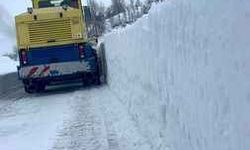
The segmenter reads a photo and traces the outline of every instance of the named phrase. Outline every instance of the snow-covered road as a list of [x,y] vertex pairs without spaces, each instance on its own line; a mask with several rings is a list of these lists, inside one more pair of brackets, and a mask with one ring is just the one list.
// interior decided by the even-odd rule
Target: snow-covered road
[[[108,86],[87,88],[82,88],[75,86],[50,90],[45,93],[32,95],[25,94],[21,88],[22,85],[16,79],[16,74],[8,74],[0,77],[2,88],[1,94],[6,96],[1,98],[0,103],[0,149],[9,150],[46,150],[80,150],[84,149],[91,150],[111,150],[144,149],[147,143],[139,134],[134,124],[127,111],[123,107],[115,93]],[[4,87],[9,87],[8,89],[10,93],[6,94]],[[16,83],[13,85],[8,85],[8,83]],[[8,82],[4,82],[8,77]],[[13,88],[14,92],[10,92]]]
[[[57,134],[57,128],[61,126],[63,122],[67,117],[70,112],[69,105],[71,101],[72,93],[63,94],[47,95],[37,95],[29,96],[22,93],[19,91],[15,98],[12,95],[11,99],[3,98],[0,101],[0,149],[9,150],[25,150],[29,149],[34,150],[42,150],[47,149],[53,145],[53,139]],[[25,96],[21,98],[17,95],[22,95],[22,94],[26,95]]]
[[7,75],[0,79],[1,86],[0,115],[0,149],[9,150],[90,150],[180,150],[250,150],[250,121],[249,117],[250,109],[250,55],[249,48],[250,0],[237,1],[233,0],[211,0],[207,1],[193,0],[169,0],[153,6],[148,15],[144,16],[134,24],[122,29],[118,29],[104,36],[105,41],[108,69],[108,85],[103,87],[81,88],[66,88],[54,91],[49,91],[43,94],[27,95],[20,91],[19,86],[13,74]]

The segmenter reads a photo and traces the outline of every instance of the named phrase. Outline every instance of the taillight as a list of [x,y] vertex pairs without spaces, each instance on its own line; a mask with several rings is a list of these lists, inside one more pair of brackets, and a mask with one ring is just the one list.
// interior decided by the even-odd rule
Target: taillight
[[24,66],[25,65],[28,63],[27,53],[26,50],[21,50],[21,62]]
[[80,58],[84,58],[84,47],[85,46],[81,45],[79,47],[79,52]]

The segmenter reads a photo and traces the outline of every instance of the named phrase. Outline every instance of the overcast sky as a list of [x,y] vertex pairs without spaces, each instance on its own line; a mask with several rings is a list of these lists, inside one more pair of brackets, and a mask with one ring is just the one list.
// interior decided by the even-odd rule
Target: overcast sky
[[[19,14],[27,11],[27,7],[31,7],[31,0],[0,0],[0,44],[1,46],[0,51],[0,56],[2,53],[3,49],[9,51],[15,45],[16,41],[16,39],[11,36],[7,36],[9,32],[6,32],[9,28],[13,30],[13,32],[15,28],[14,23],[14,17]],[[108,6],[111,4],[111,0],[95,0],[102,3],[106,6]],[[4,22],[8,23],[6,24],[9,25],[12,27],[7,27],[2,25],[4,20]],[[87,4],[87,1],[89,0],[82,0],[83,4]],[[130,1],[128,0],[124,0],[128,2]],[[140,0],[143,1],[145,0]]]
[[[15,38],[7,36],[5,31],[7,30],[5,26],[4,28],[1,21],[7,22],[11,27],[12,25],[11,29],[15,30],[14,23],[14,16],[15,16],[23,12],[25,12],[27,11],[27,7],[31,7],[31,0],[0,0],[0,43],[1,47],[0,50],[0,55],[6,52],[10,51],[15,44],[16,43]],[[110,5],[111,4],[111,0],[97,0],[95,1],[101,2],[106,6]],[[87,2],[87,0],[82,0],[82,1],[85,5]]]
[[[31,7],[31,0],[0,0],[0,5],[4,6],[9,12],[13,17],[14,15],[19,13],[22,12],[26,11],[27,7]],[[107,6],[110,5],[111,1],[112,0],[95,0],[103,3]],[[87,3],[87,0],[82,0],[83,3]],[[1,11],[0,9],[0,13],[2,13]]]

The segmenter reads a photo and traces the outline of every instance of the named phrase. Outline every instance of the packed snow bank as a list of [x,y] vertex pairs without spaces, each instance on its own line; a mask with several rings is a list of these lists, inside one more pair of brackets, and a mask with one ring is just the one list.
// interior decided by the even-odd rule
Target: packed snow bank
[[250,148],[250,121],[249,117],[250,109],[250,50],[249,52],[250,45],[249,41],[250,37],[250,1],[246,0],[237,1],[231,0],[214,0],[206,1],[194,0],[190,1],[182,0],[171,0],[153,7],[149,15],[142,18],[137,23],[122,30],[118,30],[106,36],[105,40],[107,55],[109,79],[110,88],[118,95],[120,100],[126,108],[141,135],[146,138],[152,149],[159,150],[163,149],[182,150],[184,149],[189,150],[199,149],[208,150],[220,150],[233,149],[246,150]]
[[0,56],[0,75],[9,73],[14,72],[16,72],[17,68],[18,62],[14,61],[9,58],[4,56]]

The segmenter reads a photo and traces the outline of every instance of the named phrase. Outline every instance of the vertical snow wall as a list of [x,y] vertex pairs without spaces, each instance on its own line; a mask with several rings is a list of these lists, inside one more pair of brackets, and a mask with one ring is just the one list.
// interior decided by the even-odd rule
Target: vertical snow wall
[[250,0],[192,0],[188,1],[184,0],[170,0],[154,6],[150,11],[149,15],[145,16],[133,25],[126,27],[125,29],[117,30],[112,33],[105,36],[108,63],[109,85],[112,91],[118,95],[119,99],[127,110],[131,118],[134,122],[139,134],[145,138],[154,150],[164,150],[166,149],[177,150],[245,150],[250,149],[250,44]]

